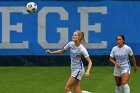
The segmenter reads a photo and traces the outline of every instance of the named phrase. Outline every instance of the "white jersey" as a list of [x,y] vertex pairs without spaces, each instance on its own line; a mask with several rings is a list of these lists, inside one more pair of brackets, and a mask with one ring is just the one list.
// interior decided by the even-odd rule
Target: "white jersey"
[[115,59],[115,61],[121,65],[121,67],[130,66],[129,56],[132,56],[133,55],[133,51],[132,50],[129,46],[125,45],[121,48],[120,48],[117,46],[113,47],[112,51],[111,52],[110,56]]
[[73,70],[78,69],[83,69],[84,67],[83,68],[83,63],[81,59],[82,54],[85,58],[89,56],[89,55],[87,51],[83,45],[81,44],[77,47],[76,47],[74,42],[72,41],[68,43],[64,48],[64,50],[69,50],[70,48],[71,65],[71,69]]

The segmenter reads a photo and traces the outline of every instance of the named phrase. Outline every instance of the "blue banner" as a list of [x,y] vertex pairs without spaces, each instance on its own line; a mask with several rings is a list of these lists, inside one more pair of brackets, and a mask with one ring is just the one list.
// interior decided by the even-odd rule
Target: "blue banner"
[[[85,46],[87,48],[90,55],[109,55],[112,47],[116,45],[116,35],[120,34],[124,35],[126,40],[126,44],[130,46],[134,52],[135,55],[140,55],[140,48],[139,50],[140,42],[140,16],[140,1],[108,1],[104,0],[98,1],[68,1],[70,2],[64,1],[54,1],[36,0],[35,3],[37,4],[38,8],[36,12],[32,14],[28,14],[25,8],[26,4],[30,1],[25,1],[0,1],[0,55],[46,55],[45,50],[47,49],[54,50],[63,48],[68,42],[72,40],[72,35],[74,31],[79,30],[84,32],[86,41]],[[66,56],[70,53],[65,53]]]

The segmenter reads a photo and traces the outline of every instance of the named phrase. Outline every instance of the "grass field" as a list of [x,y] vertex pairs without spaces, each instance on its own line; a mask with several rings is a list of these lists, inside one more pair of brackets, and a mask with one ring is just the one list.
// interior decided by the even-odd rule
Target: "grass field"
[[[64,87],[67,80],[70,75],[70,67],[0,67],[0,93],[64,93]],[[93,67],[91,73],[91,77],[89,78],[83,78],[81,84],[82,90],[87,90],[92,92],[93,93],[114,93],[115,84],[114,81],[113,74],[113,67]],[[132,70],[131,75],[130,82],[129,82],[131,89],[131,93],[139,93],[140,89],[140,73],[136,73],[136,75]]]

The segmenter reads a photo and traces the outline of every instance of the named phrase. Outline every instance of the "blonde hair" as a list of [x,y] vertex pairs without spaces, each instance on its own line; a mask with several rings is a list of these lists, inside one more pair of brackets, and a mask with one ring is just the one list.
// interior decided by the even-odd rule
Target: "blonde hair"
[[85,43],[84,32],[78,31],[78,30],[74,32],[77,32],[80,38],[80,43]]

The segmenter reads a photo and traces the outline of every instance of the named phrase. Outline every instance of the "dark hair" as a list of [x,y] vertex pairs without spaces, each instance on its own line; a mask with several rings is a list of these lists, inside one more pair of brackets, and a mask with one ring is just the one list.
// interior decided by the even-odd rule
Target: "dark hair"
[[124,35],[117,35],[116,37],[116,41],[118,36],[120,36],[123,40],[125,45],[125,39]]

